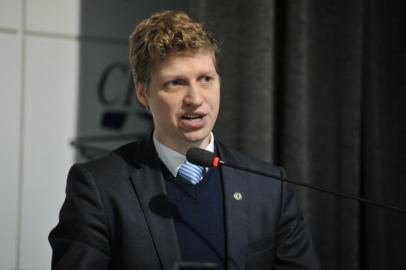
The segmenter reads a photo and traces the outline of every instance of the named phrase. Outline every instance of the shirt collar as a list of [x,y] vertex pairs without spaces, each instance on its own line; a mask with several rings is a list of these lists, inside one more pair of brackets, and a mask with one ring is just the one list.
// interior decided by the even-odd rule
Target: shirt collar
[[[183,155],[165,145],[158,140],[154,134],[153,138],[153,142],[159,158],[165,165],[175,178],[180,167],[186,160],[186,156]],[[207,150],[211,152],[214,152],[214,136],[212,132],[210,135],[210,142],[206,149]]]

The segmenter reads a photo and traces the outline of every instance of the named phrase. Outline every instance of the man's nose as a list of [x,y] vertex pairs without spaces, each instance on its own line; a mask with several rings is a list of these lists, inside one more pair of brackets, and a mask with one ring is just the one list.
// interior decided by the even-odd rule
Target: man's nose
[[201,105],[203,103],[203,99],[201,90],[198,85],[194,84],[190,84],[187,90],[187,92],[184,98],[184,103],[188,105],[192,105],[197,106]]

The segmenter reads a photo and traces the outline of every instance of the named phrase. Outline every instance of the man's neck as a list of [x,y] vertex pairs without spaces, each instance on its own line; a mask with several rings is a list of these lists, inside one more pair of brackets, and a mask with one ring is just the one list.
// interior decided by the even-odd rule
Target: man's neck
[[201,141],[191,142],[186,142],[172,143],[167,141],[160,138],[154,133],[154,136],[158,141],[166,146],[171,149],[185,156],[187,151],[192,147],[196,147],[206,149],[211,142],[212,138],[213,140],[213,136],[211,133],[208,137]]

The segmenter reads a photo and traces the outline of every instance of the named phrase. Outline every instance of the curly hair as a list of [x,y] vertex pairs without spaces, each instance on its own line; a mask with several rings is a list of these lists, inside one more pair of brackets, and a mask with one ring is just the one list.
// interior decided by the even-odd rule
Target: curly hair
[[181,54],[187,50],[204,50],[213,53],[213,60],[217,69],[217,56],[219,53],[219,47],[217,42],[213,35],[205,29],[201,23],[192,20],[185,12],[179,11],[163,11],[154,14],[150,17],[140,22],[135,28],[130,37],[130,43],[129,58],[132,70],[134,81],[145,84],[149,84],[152,70],[154,65],[166,59],[169,55],[176,54]]

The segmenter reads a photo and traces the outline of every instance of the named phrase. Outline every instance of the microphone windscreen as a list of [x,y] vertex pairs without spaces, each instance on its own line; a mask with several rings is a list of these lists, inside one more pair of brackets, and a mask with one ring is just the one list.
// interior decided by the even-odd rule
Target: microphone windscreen
[[216,157],[216,154],[212,152],[200,148],[194,147],[190,148],[189,148],[186,154],[186,157],[188,161],[196,165],[202,166],[205,167],[212,167],[214,166],[213,161]]

